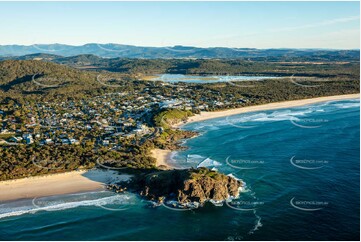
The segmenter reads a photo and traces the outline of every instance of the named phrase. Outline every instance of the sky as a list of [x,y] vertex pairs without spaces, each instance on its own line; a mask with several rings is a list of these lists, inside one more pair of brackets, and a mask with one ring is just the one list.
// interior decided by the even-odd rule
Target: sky
[[177,45],[205,47],[264,48],[316,48],[339,49],[359,49],[360,37],[360,2],[0,2],[0,45],[19,44],[25,45],[59,43],[63,44],[80,45],[88,43],[113,43],[143,46],[172,46]]

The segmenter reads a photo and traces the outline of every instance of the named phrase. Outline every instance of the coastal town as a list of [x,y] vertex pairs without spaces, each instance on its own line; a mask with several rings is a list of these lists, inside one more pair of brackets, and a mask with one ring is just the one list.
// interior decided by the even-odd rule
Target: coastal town
[[[92,142],[97,146],[105,146],[115,150],[122,145],[122,140],[130,138],[141,140],[153,137],[156,130],[151,120],[155,112],[171,109],[188,110],[194,113],[225,107],[232,105],[245,103],[246,99],[235,100],[234,95],[227,95],[225,99],[219,96],[219,100],[213,98],[189,99],[189,93],[196,92],[196,86],[181,84],[176,85],[162,82],[146,82],[143,89],[132,92],[119,92],[109,93],[91,98],[64,102],[41,102],[33,104],[27,103],[23,105],[14,105],[6,109],[0,110],[0,144],[5,145],[77,145]],[[218,92],[214,91],[212,97],[217,96]],[[166,94],[164,89],[169,90]],[[11,107],[13,111],[9,112]]]

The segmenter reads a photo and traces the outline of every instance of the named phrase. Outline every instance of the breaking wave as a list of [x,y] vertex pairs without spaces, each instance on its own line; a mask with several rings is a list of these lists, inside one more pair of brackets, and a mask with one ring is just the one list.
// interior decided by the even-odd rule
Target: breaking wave
[[[42,211],[57,211],[71,209],[79,207],[86,207],[93,206],[105,208],[104,206],[110,206],[114,205],[118,206],[122,206],[131,205],[133,196],[126,194],[119,194],[115,195],[109,192],[91,192],[89,193],[83,193],[50,197],[36,198],[29,200],[4,204],[0,205],[0,219],[8,217],[18,216],[26,214],[33,214]],[[98,197],[103,196],[105,197]]]
[[201,163],[200,162],[197,166],[197,168],[203,167],[212,168],[219,166],[222,166],[222,163],[216,161],[209,158],[204,159]]

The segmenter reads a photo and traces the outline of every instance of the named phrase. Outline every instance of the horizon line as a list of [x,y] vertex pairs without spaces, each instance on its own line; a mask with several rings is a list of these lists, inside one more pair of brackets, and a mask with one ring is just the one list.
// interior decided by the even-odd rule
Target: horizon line
[[131,46],[135,47],[154,48],[165,48],[184,47],[188,47],[202,49],[217,48],[238,49],[256,49],[260,50],[275,49],[283,49],[287,50],[288,49],[309,50],[356,50],[360,51],[360,47],[356,48],[333,48],[311,47],[271,47],[267,48],[247,47],[238,47],[216,46],[210,46],[204,47],[188,45],[175,44],[175,45],[154,46],[146,45],[145,46],[141,45],[128,44],[114,43],[106,43],[86,42],[88,43],[78,44],[74,44],[52,43],[46,43],[24,44],[0,44],[0,46],[24,46],[29,47],[39,45],[63,45],[75,47],[79,47],[92,44],[99,45],[107,45],[111,44],[114,45]]

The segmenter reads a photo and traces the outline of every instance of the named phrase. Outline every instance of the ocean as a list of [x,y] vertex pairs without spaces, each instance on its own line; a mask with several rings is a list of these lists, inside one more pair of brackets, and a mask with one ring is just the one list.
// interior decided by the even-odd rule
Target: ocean
[[198,131],[200,136],[183,142],[189,148],[183,151],[173,152],[171,163],[178,167],[190,167],[205,166],[236,177],[244,181],[246,186],[238,200],[225,202],[221,207],[208,204],[196,210],[176,209],[167,205],[157,207],[133,194],[116,194],[106,191],[84,193],[18,201],[8,204],[0,204],[0,240],[358,240],[360,222],[360,109],[359,100],[346,100],[320,103],[301,107],[249,113],[188,124],[182,128]]

